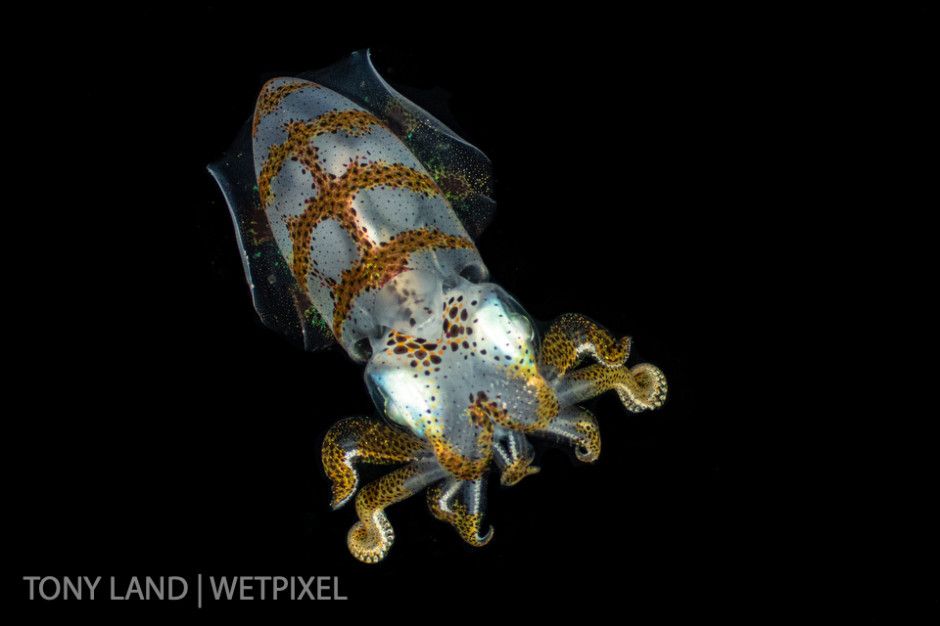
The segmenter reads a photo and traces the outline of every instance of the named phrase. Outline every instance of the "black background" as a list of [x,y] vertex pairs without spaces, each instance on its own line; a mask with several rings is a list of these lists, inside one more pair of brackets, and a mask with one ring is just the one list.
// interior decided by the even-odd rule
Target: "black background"
[[[633,16],[609,24],[603,15],[554,16],[549,26],[505,21],[499,12],[450,16],[355,12],[326,16],[314,8],[266,16],[201,6],[186,12],[67,16],[38,46],[56,53],[57,63],[11,76],[23,134],[13,189],[14,225],[32,243],[12,261],[26,297],[10,297],[13,334],[25,342],[11,393],[26,399],[8,444],[15,475],[8,513],[17,524],[11,588],[20,601],[27,595],[22,575],[86,576],[338,576],[346,603],[247,602],[207,607],[203,612],[299,612],[313,619],[399,607],[404,615],[439,611],[492,612],[575,609],[585,619],[601,610],[776,614],[794,599],[817,593],[815,583],[780,575],[798,547],[803,517],[784,504],[793,495],[775,478],[801,462],[793,453],[784,469],[763,459],[782,423],[766,424],[779,398],[750,402],[766,372],[766,354],[788,344],[789,313],[779,294],[787,282],[773,252],[792,201],[793,154],[804,132],[801,111],[817,80],[794,69],[800,44],[759,20],[740,30],[723,15]],[[671,399],[661,411],[628,415],[611,393],[595,405],[605,446],[599,463],[584,467],[564,450],[540,448],[541,473],[510,489],[490,486],[488,513],[495,539],[483,549],[466,548],[450,527],[431,518],[421,496],[388,509],[398,537],[385,563],[368,567],[351,559],[344,542],[354,511],[331,512],[318,452],[324,432],[337,418],[373,412],[360,369],[342,353],[302,353],[259,324],[252,307],[227,209],[205,166],[226,150],[267,77],[321,68],[367,46],[380,73],[419,103],[451,120],[494,162],[498,213],[478,244],[493,276],[539,321],[575,310],[634,340],[634,360],[658,364],[669,377]],[[130,616],[195,611],[193,603],[23,602],[36,613],[106,610]]]

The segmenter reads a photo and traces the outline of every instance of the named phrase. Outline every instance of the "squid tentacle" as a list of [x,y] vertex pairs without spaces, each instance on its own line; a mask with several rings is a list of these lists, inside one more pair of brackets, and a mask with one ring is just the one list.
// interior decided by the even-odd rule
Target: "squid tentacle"
[[662,407],[666,399],[668,388],[664,373],[657,367],[647,363],[643,363],[630,368],[630,377],[624,377],[623,381],[614,387],[626,408],[632,412],[638,412]]
[[501,471],[500,482],[505,486],[510,486],[517,483],[527,476],[538,473],[540,468],[531,465],[534,455],[534,451],[524,434],[518,431],[505,429],[501,427],[497,430],[499,434],[493,448],[494,460]]
[[[617,340],[605,329],[581,315],[567,313],[554,322],[547,333],[540,356],[540,362],[547,370],[556,372],[555,389],[559,402],[562,406],[569,405],[591,398],[611,389],[615,390],[626,408],[632,412],[658,408],[665,402],[667,391],[666,378],[660,369],[650,364],[640,364],[628,369],[624,364],[630,353],[631,340],[628,336]],[[575,369],[581,362],[586,354],[599,362],[586,367]]]
[[480,534],[484,508],[485,476],[473,481],[466,481],[450,479],[443,485],[436,485],[428,490],[428,506],[435,517],[452,525],[464,541],[476,548],[485,545],[494,537],[492,524],[484,535]]
[[432,482],[440,480],[443,476],[443,470],[425,461],[415,461],[375,480],[366,485],[356,497],[356,509],[359,521],[354,524],[347,535],[347,545],[352,555],[359,560],[368,563],[374,563],[384,559],[395,539],[395,533],[383,509],[415,494]]
[[335,510],[344,505],[355,493],[359,485],[359,477],[355,466],[359,461],[374,464],[389,464],[404,463],[416,459],[425,445],[417,437],[375,419],[359,416],[340,420],[329,429],[322,446],[321,456],[324,469],[332,484],[332,496],[331,507]]
[[574,448],[576,457],[580,462],[591,463],[596,461],[600,454],[601,448],[600,430],[595,416],[587,409],[577,406],[570,406],[563,409],[549,425],[545,430],[533,434],[551,437],[566,442]]
[[586,355],[610,367],[617,367],[624,364],[630,353],[631,339],[625,336],[616,341],[607,330],[580,314],[569,313],[561,316],[553,322],[543,341],[540,359],[541,365],[551,367],[560,376],[578,366]]
[[624,405],[632,413],[661,407],[665,401],[668,389],[665,376],[660,369],[652,365],[643,363],[630,368],[624,367],[609,368],[600,363],[570,372],[560,383],[558,388],[560,397],[569,402],[578,402],[601,394],[610,389],[614,389]]

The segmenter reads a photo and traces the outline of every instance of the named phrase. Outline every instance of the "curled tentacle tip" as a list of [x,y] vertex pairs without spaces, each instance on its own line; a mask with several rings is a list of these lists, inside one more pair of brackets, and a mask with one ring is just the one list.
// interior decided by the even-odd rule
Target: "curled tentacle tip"
[[347,537],[347,542],[350,552],[356,559],[365,563],[377,563],[385,558],[394,539],[394,535],[390,532],[386,535],[371,530],[360,520],[351,527]]
[[617,385],[616,389],[626,409],[634,413],[660,408],[665,402],[668,389],[665,376],[659,368],[649,364],[639,364],[629,371],[633,381]]
[[592,463],[596,461],[599,457],[599,451],[589,449],[580,447],[575,450],[575,455],[578,461],[585,463]]
[[635,367],[633,371],[634,375],[643,386],[646,392],[646,396],[643,401],[647,408],[653,409],[661,407],[666,400],[668,388],[667,382],[664,374],[660,369],[652,365],[647,364],[643,364]]
[[362,554],[353,552],[353,556],[358,560],[364,563],[370,564],[374,564],[384,560],[386,553],[377,554]]
[[526,477],[532,475],[539,473],[540,469],[539,467],[531,466],[526,466],[523,470],[513,471],[505,471],[500,477],[500,483],[505,486],[511,486],[516,484]]
[[493,536],[494,530],[492,525],[490,525],[485,535],[481,536],[477,533],[473,537],[467,538],[467,542],[471,545],[477,547],[481,547],[487,544],[491,540]]

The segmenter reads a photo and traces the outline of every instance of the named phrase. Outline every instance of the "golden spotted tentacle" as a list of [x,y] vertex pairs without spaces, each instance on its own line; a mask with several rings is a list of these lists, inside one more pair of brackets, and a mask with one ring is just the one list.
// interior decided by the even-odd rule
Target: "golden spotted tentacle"
[[600,454],[601,446],[600,431],[595,417],[590,411],[578,406],[572,406],[565,409],[552,422],[546,430],[542,433],[567,442],[574,447],[576,456],[579,461],[590,463],[596,461]]
[[350,417],[342,420],[333,425],[327,433],[322,448],[322,462],[325,470],[332,483],[332,508],[337,509],[346,503],[353,495],[358,487],[359,481],[355,465],[358,461],[374,464],[386,464],[403,463],[415,459],[418,453],[424,447],[420,439],[382,422],[364,417]]
[[404,487],[406,480],[415,476],[412,466],[404,466],[366,485],[356,498],[356,508],[359,519],[350,530],[347,537],[348,546],[353,556],[363,562],[372,563],[382,560],[386,555],[394,540],[394,531],[384,512],[385,507],[410,497],[414,492]]
[[534,455],[533,449],[523,434],[517,431],[504,431],[503,435],[493,448],[494,458],[501,472],[500,479],[501,484],[508,486],[514,485],[527,476],[538,473],[540,468],[531,466]]
[[492,539],[493,529],[491,525],[484,536],[480,534],[483,515],[483,499],[484,491],[483,478],[475,481],[445,481],[444,486],[439,485],[428,489],[428,502],[429,508],[435,517],[452,525],[464,541],[473,546],[478,547],[485,545]]
[[465,417],[471,428],[473,442],[471,450],[462,450],[454,444],[439,424],[431,423],[426,426],[425,434],[440,466],[446,470],[450,476],[463,481],[476,481],[485,475],[489,468],[493,453],[494,425],[489,418],[491,407],[485,401],[485,397],[482,393],[467,409]]
[[640,364],[630,369],[630,377],[624,377],[624,381],[615,387],[621,400],[628,410],[635,412],[659,408],[665,401],[667,394],[667,384],[665,376],[660,369],[650,364]]
[[633,413],[660,407],[665,401],[667,393],[667,385],[665,376],[659,368],[649,364],[639,364],[632,368],[622,367],[608,367],[602,364],[595,364],[569,373],[562,382],[564,389],[563,396],[569,404],[596,396],[610,389],[615,389],[626,408]]
[[350,530],[347,537],[348,548],[354,557],[366,563],[375,563],[385,558],[394,540],[394,531],[383,509],[415,494],[432,482],[441,479],[444,473],[426,462],[415,461],[367,484],[356,497],[355,505],[359,519]]
[[608,331],[585,317],[577,314],[565,314],[554,322],[544,338],[540,355],[540,362],[544,365],[553,367],[559,376],[579,365],[586,354],[598,361],[612,367],[620,366],[626,361],[630,351],[630,337],[624,337],[616,341]]
[[510,464],[501,467],[500,481],[502,485],[507,486],[515,485],[525,477],[536,474],[540,471],[540,467],[531,466],[531,459],[522,458],[518,458]]

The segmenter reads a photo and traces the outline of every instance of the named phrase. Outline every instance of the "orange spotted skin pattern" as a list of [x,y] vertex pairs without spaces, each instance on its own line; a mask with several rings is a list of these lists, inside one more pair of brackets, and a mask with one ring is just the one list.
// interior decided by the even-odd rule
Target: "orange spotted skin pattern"
[[[277,78],[263,86],[250,126],[256,205],[260,208],[277,252],[271,267],[281,265],[340,346],[354,359],[365,363],[365,381],[380,414],[376,417],[348,417],[331,426],[322,445],[322,464],[332,484],[333,509],[353,501],[357,519],[346,538],[351,554],[363,562],[374,563],[386,558],[396,536],[385,510],[391,505],[425,490],[432,515],[452,526],[466,543],[482,547],[494,536],[484,521],[485,490],[492,475],[508,486],[536,473],[532,438],[573,446],[580,461],[593,462],[600,453],[600,433],[596,418],[578,403],[613,389],[630,412],[659,408],[666,399],[666,377],[649,363],[627,367],[631,340],[615,337],[583,315],[561,315],[540,338],[530,317],[503,289],[487,280],[488,272],[464,223],[451,206],[455,191],[473,188],[471,171],[434,153],[419,158],[406,142],[426,114],[389,90],[386,105],[298,78]],[[384,85],[365,56],[346,66],[363,74],[344,84]],[[396,466],[376,480],[360,486],[358,470],[362,463]],[[227,197],[234,216],[254,225],[254,216]],[[242,241],[246,263],[261,255]],[[224,173],[214,173],[225,191]]]
[[[259,197],[281,251],[297,281],[325,320],[330,321],[335,338],[347,348],[373,333],[374,319],[370,298],[403,272],[451,265],[484,267],[471,239],[449,207],[443,193],[422,165],[376,116],[329,89],[302,79],[279,78],[269,81],[262,90],[252,122],[253,150]],[[366,318],[352,319],[352,311],[358,304]],[[348,339],[345,330],[350,321],[356,326]]]

